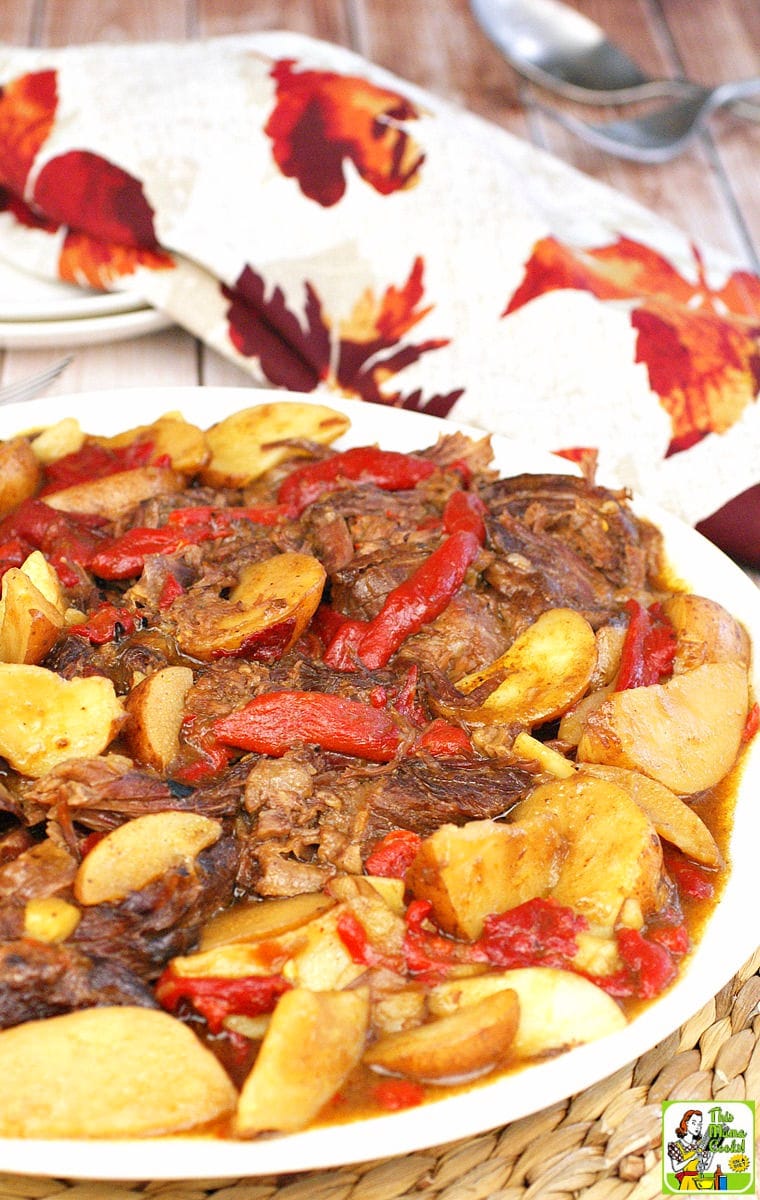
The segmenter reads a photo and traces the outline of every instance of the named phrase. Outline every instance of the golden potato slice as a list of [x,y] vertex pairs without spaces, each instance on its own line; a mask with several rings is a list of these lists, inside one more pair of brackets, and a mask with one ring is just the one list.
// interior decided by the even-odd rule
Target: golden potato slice
[[4,517],[25,500],[35,494],[41,482],[41,470],[40,465],[27,439],[21,437],[0,443],[0,518]]
[[116,473],[100,478],[76,484],[44,496],[45,503],[56,510],[98,515],[111,519],[117,518],[120,514],[153,497],[172,494],[181,490],[184,485],[184,476],[170,468],[146,466]]
[[365,1064],[421,1081],[441,1082],[481,1075],[507,1062],[511,1056],[513,1043],[519,1020],[519,1006],[516,991],[500,989],[447,1015],[414,1028],[387,1035],[371,1045],[362,1058]]
[[192,594],[175,602],[171,613],[177,624],[177,640],[185,652],[202,661],[210,661],[218,657],[251,655],[259,648],[275,655],[285,653],[301,636],[319,605],[326,580],[326,572],[319,560],[307,554],[287,552],[244,567],[238,583],[227,600],[218,599],[211,621],[207,608],[197,615]]
[[198,427],[185,420],[179,412],[165,413],[151,424],[135,427],[111,436],[91,436],[87,439],[109,449],[119,449],[130,445],[136,441],[153,443],[154,460],[167,455],[173,469],[187,475],[195,474],[210,458],[210,452],[205,433]]
[[59,609],[49,602],[28,576],[24,568],[10,568],[3,576],[0,597],[0,662],[22,664],[39,664],[53,647],[64,624],[64,618]]
[[125,702],[128,715],[124,733],[130,752],[134,758],[160,772],[165,771],[179,752],[179,735],[185,709],[185,698],[193,683],[193,672],[189,667],[169,666],[154,672],[132,689]]
[[132,1006],[90,1008],[43,1020],[36,1020],[0,1031],[0,1073],[4,1082],[4,1098],[0,1110],[0,1136],[10,1138],[111,1138],[156,1136],[189,1130],[225,1115],[235,1109],[236,1090],[213,1054],[204,1048],[188,1026],[161,1011]]
[[624,789],[649,817],[660,837],[681,849],[686,855],[696,861],[712,867],[720,866],[722,860],[720,852],[713,836],[703,821],[688,804],[664,785],[636,771],[597,764],[584,764],[583,773],[611,781]]
[[488,820],[469,822],[460,827],[445,824],[424,840],[406,876],[406,885],[415,898],[429,900],[436,921],[445,931],[455,936],[471,939],[479,937],[488,914],[503,912],[533,897],[546,895],[557,881],[564,844],[558,823],[550,812],[539,812],[509,825]]
[[600,706],[586,716],[577,751],[577,760],[629,768],[654,778],[679,795],[692,794],[712,786],[721,780],[734,764],[739,751],[749,705],[747,670],[734,660],[706,664],[673,677],[665,683],[612,693]]
[[496,720],[534,726],[560,715],[582,696],[587,688],[596,664],[596,644],[593,631],[587,620],[574,610],[559,608],[542,613],[515,641],[505,654],[486,667],[463,678],[456,684],[459,690],[468,694],[487,681],[498,678],[503,680],[475,712],[466,714],[468,722]]
[[677,648],[673,666],[674,673],[680,674],[708,662],[734,661],[749,668],[750,658],[750,644],[748,634],[735,618],[717,602],[702,596],[678,593],[668,598],[662,604],[663,612],[675,629],[677,636]]
[[626,900],[636,900],[643,914],[658,908],[661,897],[663,868],[661,843],[649,818],[623,789],[608,781],[578,774],[571,779],[554,781],[538,786],[518,807],[514,816],[521,823],[531,816],[548,811],[553,814],[568,846],[557,879],[549,894],[560,903],[569,906],[595,924],[607,927],[614,926]]
[[241,1090],[233,1129],[238,1136],[248,1137],[267,1130],[289,1132],[304,1128],[332,1097],[362,1057],[369,1021],[369,994],[367,989],[315,992],[297,988],[281,995],[270,1021],[256,1061]]
[[100,676],[65,679],[42,667],[23,664],[0,663],[0,752],[20,774],[35,778],[43,776],[59,763],[69,758],[98,756],[110,744],[124,722],[126,714],[110,680]]
[[200,948],[202,952],[232,943],[255,942],[276,937],[298,927],[332,907],[335,901],[323,892],[317,892],[279,898],[271,898],[237,904],[213,917],[203,928],[200,939]]
[[211,453],[210,461],[200,472],[201,482],[214,487],[245,487],[270,468],[295,453],[293,447],[286,444],[289,440],[306,440],[320,444],[330,444],[349,429],[350,421],[343,414],[324,406],[298,401],[277,401],[243,409],[229,416],[206,431],[206,437]]
[[67,417],[33,435],[30,442],[34,455],[41,464],[46,465],[80,450],[86,440],[86,436],[77,419],[72,417]]
[[217,841],[221,834],[221,824],[203,815],[188,812],[168,810],[134,818],[110,832],[96,844],[83,859],[74,881],[74,893],[77,900],[86,905],[118,901],[179,865],[190,865],[200,852]]
[[430,1011],[437,1016],[450,1015],[505,989],[515,992],[519,1003],[519,1019],[512,1049],[515,1058],[530,1058],[563,1050],[616,1032],[627,1025],[626,1017],[615,1000],[599,987],[574,972],[545,967],[527,967],[444,982],[433,988],[429,998]]

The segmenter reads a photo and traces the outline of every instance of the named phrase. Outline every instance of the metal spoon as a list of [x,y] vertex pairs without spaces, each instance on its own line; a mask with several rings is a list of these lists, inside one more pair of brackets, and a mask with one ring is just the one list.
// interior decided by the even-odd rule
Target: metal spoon
[[760,95],[760,77],[721,84],[712,89],[700,88],[692,96],[669,103],[648,114],[628,119],[615,120],[601,124],[592,124],[544,104],[536,103],[538,109],[573,134],[604,151],[622,158],[645,163],[662,163],[677,156],[703,127],[710,115],[719,108],[748,96]]
[[[470,0],[472,12],[484,31],[516,71],[544,88],[573,101],[597,105],[618,104],[667,97],[686,99],[703,97],[707,89],[684,78],[661,79],[648,76],[616,45],[609,40],[602,29],[588,18],[559,0]],[[760,116],[760,108],[752,106],[755,116]]]

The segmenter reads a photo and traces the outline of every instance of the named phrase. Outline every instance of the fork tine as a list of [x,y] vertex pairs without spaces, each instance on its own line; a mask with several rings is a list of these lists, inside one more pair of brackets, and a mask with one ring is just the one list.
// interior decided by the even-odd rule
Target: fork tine
[[68,356],[58,361],[38,374],[18,381],[0,388],[0,404],[17,403],[31,399],[56,379],[71,362],[73,356]]

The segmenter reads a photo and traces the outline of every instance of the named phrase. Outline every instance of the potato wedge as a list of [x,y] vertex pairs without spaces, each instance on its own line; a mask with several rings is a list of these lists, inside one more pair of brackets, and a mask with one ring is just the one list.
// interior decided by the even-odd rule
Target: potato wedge
[[270,468],[295,453],[293,447],[286,444],[290,440],[306,440],[327,446],[348,430],[350,422],[347,417],[333,409],[312,403],[296,401],[277,401],[240,410],[205,431],[211,454],[210,461],[200,471],[201,482],[214,487],[245,487]]
[[153,497],[172,494],[181,490],[184,485],[184,476],[170,468],[146,466],[111,474],[102,478],[76,484],[44,496],[45,503],[57,510],[97,515],[115,520],[120,514]]
[[201,933],[199,948],[201,952],[232,943],[253,942],[274,938],[299,927],[332,907],[336,901],[322,891],[278,898],[270,898],[238,904],[212,918],[204,927]]
[[626,1017],[614,999],[599,987],[574,972],[545,967],[527,967],[445,982],[432,989],[429,1000],[431,1012],[440,1017],[463,1010],[464,1006],[479,1002],[503,989],[511,990],[518,996],[519,1019],[512,1049],[515,1058],[528,1058],[553,1053],[600,1038],[623,1028],[627,1023]]
[[67,603],[59,577],[55,569],[47,560],[40,550],[36,550],[29,554],[20,568],[49,603],[63,616],[67,609]]
[[0,662],[0,711],[4,712],[0,726],[0,752],[20,774],[35,778],[43,776],[59,763],[69,758],[97,756],[110,744],[124,722],[126,714],[111,681],[101,676],[66,679],[40,666]]
[[721,854],[713,836],[703,821],[686,802],[662,784],[636,771],[597,764],[584,764],[582,773],[611,781],[624,789],[649,817],[660,837],[682,850],[688,857],[707,866],[716,867],[722,863]]
[[74,881],[74,895],[79,902],[86,905],[118,901],[174,868],[184,864],[189,866],[202,850],[216,842],[221,835],[221,825],[216,821],[196,813],[169,810],[133,818],[110,832],[96,844],[83,859]]
[[39,664],[53,647],[64,624],[64,618],[59,609],[49,602],[28,576],[23,568],[10,568],[3,576],[0,597],[0,662],[22,664]]
[[738,662],[724,661],[717,663],[708,663],[673,677],[665,683],[613,693],[597,708],[586,716],[577,751],[577,760],[635,769],[657,780],[679,795],[693,794],[716,784],[733,766],[739,751],[749,705],[747,670]]
[[362,1058],[365,1064],[421,1081],[441,1082],[467,1079],[483,1074],[509,1061],[519,1020],[519,1005],[516,992],[501,988],[471,1004],[459,1008],[447,1015],[414,1028],[387,1035],[371,1045]]
[[41,472],[40,465],[27,439],[21,437],[0,443],[0,518],[4,517],[25,500],[35,494],[41,482]]
[[547,811],[553,814],[567,843],[567,852],[561,864],[557,881],[549,893],[553,898],[587,917],[590,922],[605,927],[614,927],[625,902],[635,900],[644,914],[659,906],[663,881],[662,845],[649,818],[622,788],[608,781],[579,774],[570,779],[541,784],[517,808],[515,817],[521,824],[530,816]]
[[192,593],[178,598],[172,608],[172,618],[176,621],[178,642],[185,652],[204,662],[225,656],[242,657],[259,653],[274,658],[286,652],[301,636],[319,605],[326,580],[326,572],[320,561],[311,555],[287,552],[244,567],[237,584],[227,600],[219,599],[214,610],[214,620],[209,620],[209,609],[205,607],[199,618]]
[[575,764],[554,748],[544,743],[523,731],[515,738],[513,745],[513,752],[519,758],[534,764],[542,772],[553,775],[558,778],[568,778],[575,773]]
[[266,1130],[285,1132],[301,1129],[309,1123],[332,1097],[362,1056],[369,1022],[369,994],[365,987],[349,991],[313,992],[298,987],[280,996],[255,1063],[241,1090],[233,1129],[238,1136],[249,1137]]
[[558,822],[550,812],[538,812],[522,821],[508,824],[487,820],[469,822],[462,826],[445,824],[424,840],[406,876],[406,885],[416,899],[425,899],[431,903],[436,922],[451,935],[471,939],[479,937],[488,914],[503,912],[533,897],[546,895],[557,882],[564,845]]
[[165,771],[179,752],[179,735],[184,713],[185,698],[193,683],[193,672],[189,667],[169,666],[154,672],[132,689],[125,702],[128,718],[124,733],[130,752],[135,758],[159,771]]
[[87,439],[109,449],[119,449],[130,445],[135,441],[152,443],[154,461],[167,455],[173,469],[187,475],[195,474],[210,459],[210,449],[204,432],[198,427],[185,420],[179,412],[164,414],[151,424],[139,426],[111,436],[91,436]]
[[132,1006],[90,1008],[43,1020],[34,1020],[0,1032],[0,1072],[4,1081],[4,1099],[0,1109],[0,1136],[14,1138],[108,1138],[155,1136],[188,1130],[224,1116],[235,1108],[236,1090],[213,1054],[204,1048],[189,1027],[161,1011]]
[[587,688],[596,664],[596,644],[593,631],[587,620],[574,610],[559,608],[542,613],[515,641],[505,654],[486,667],[459,680],[457,688],[467,695],[489,679],[501,678],[501,682],[474,713],[466,712],[468,722],[490,721],[517,722],[526,726],[534,726],[559,716],[581,697]]
[[67,417],[45,428],[31,436],[30,444],[36,458],[43,466],[80,450],[86,440],[86,436],[77,419],[72,417]]
[[677,593],[661,603],[664,614],[674,627],[677,635],[677,648],[673,666],[674,673],[680,674],[708,662],[735,661],[748,668],[750,661],[750,642],[746,631],[732,615],[716,601],[698,595]]

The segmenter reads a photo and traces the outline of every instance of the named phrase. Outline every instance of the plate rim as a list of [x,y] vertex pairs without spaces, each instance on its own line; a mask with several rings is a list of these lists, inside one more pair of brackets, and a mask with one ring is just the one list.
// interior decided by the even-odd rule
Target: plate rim
[[[731,842],[732,871],[722,897],[675,986],[618,1033],[572,1049],[555,1058],[479,1084],[461,1093],[410,1110],[306,1131],[241,1142],[192,1135],[130,1140],[0,1139],[0,1170],[35,1176],[108,1180],[229,1178],[334,1168],[429,1149],[481,1134],[537,1112],[610,1076],[672,1033],[723,987],[758,947],[750,922],[733,919],[751,913],[751,888],[756,871],[749,849],[753,830],[747,792],[760,782],[760,737],[749,746],[743,764]],[[0,437],[71,415],[94,418],[92,432],[114,432],[124,427],[124,411],[135,425],[144,421],[137,398],[142,397],[154,415],[187,407],[186,417],[199,423],[206,408],[207,425],[240,407],[281,400],[325,404],[351,416],[354,434],[371,425],[378,406],[337,397],[325,391],[303,394],[254,387],[197,386],[115,387],[55,396],[0,410]],[[688,570],[675,557],[674,568],[686,581],[712,579],[708,594],[731,595],[731,608],[748,626],[754,646],[760,647],[760,590],[739,566],[682,521],[636,495],[633,509],[661,527],[668,549],[685,542],[692,555]],[[438,433],[459,430],[471,436],[491,436],[499,458],[512,453],[530,458],[527,469],[577,475],[574,465],[538,447],[458,422],[408,410],[391,409],[374,439],[384,443],[396,436],[399,420],[409,431],[408,450],[432,443]],[[757,651],[751,664],[755,695],[760,694]],[[132,393],[128,406],[105,403],[109,398]],[[417,441],[423,430],[433,436],[426,442]],[[338,443],[351,443],[352,430]],[[528,1089],[519,1089],[519,1080],[528,1080]]]

